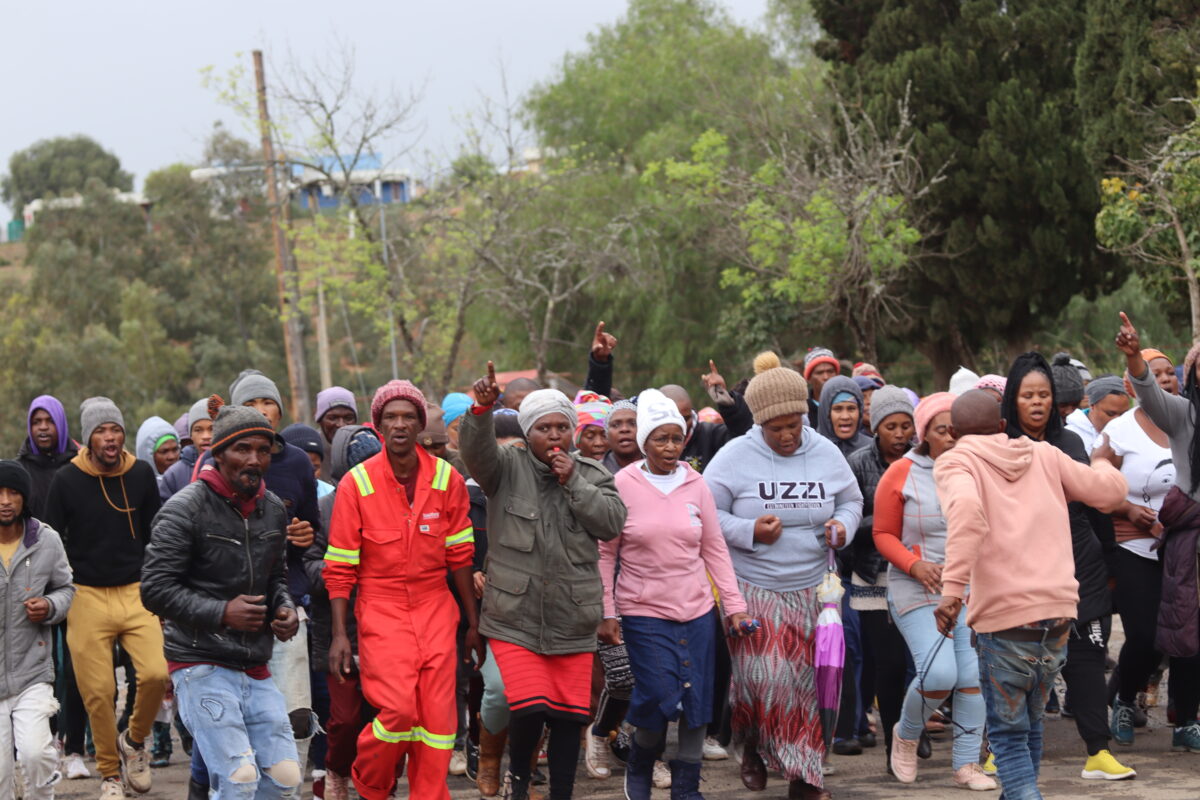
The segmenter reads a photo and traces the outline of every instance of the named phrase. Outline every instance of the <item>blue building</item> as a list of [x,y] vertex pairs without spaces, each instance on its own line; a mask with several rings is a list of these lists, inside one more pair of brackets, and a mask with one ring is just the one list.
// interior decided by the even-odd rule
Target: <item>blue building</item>
[[[292,199],[304,209],[333,210],[340,205],[349,183],[349,191],[356,193],[358,203],[362,205],[404,203],[410,202],[419,192],[410,175],[401,171],[385,169],[379,154],[362,154],[351,165],[352,157],[323,157],[314,165],[292,164]],[[351,168],[347,179],[342,162]]]

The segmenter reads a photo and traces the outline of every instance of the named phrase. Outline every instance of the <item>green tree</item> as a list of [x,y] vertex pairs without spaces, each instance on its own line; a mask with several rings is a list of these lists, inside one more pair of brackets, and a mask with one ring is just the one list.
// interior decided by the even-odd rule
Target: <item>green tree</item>
[[1133,260],[1147,272],[1171,283],[1183,282],[1189,299],[1191,338],[1200,341],[1200,118],[1200,98],[1194,98],[1188,103],[1193,119],[1170,136],[1154,153],[1143,159],[1126,163],[1123,175],[1102,180],[1104,203],[1095,220],[1097,234],[1102,245]]
[[1196,66],[1200,63],[1200,9],[1190,0],[1088,0],[1086,7],[1086,26],[1076,62],[1077,101],[1081,112],[1084,150],[1096,170],[1110,171],[1121,167],[1121,160],[1141,160],[1164,139],[1164,125],[1183,125],[1191,115],[1191,108],[1171,101],[1193,93]]
[[817,51],[834,65],[833,78],[845,96],[859,99],[864,109],[885,128],[896,125],[896,108],[910,84],[915,153],[926,170],[947,164],[946,177],[924,200],[934,231],[924,242],[934,257],[923,260],[907,291],[915,324],[902,334],[929,356],[941,386],[959,363],[973,364],[975,353],[997,341],[1013,351],[1027,349],[1034,331],[1079,292],[1094,293],[1115,285],[1125,272],[1097,250],[1093,222],[1100,200],[1079,136],[1081,117],[1076,105],[1075,46],[1084,31],[1083,0],[971,0],[951,4],[930,0],[900,3],[875,0],[813,0],[814,11],[826,34]]
[[35,199],[52,196],[61,196],[83,191],[89,179],[97,179],[110,188],[128,191],[132,189],[132,176],[121,169],[119,159],[90,137],[78,135],[41,140],[9,157],[8,173],[0,180],[0,194],[15,214],[19,214],[24,206]]

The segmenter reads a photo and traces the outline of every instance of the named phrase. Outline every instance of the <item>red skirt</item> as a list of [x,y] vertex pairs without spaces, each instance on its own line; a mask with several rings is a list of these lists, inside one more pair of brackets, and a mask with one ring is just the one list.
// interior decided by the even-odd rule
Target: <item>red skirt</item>
[[536,713],[544,713],[549,717],[584,723],[590,720],[590,700],[594,654],[589,652],[563,655],[541,655],[514,644],[491,638],[489,645],[500,672],[511,714],[516,717]]

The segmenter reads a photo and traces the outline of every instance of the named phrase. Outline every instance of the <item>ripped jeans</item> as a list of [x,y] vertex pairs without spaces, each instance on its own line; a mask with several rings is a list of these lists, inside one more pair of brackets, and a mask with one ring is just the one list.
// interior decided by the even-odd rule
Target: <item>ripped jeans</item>
[[208,664],[197,664],[171,673],[179,711],[213,775],[217,776],[215,800],[272,800],[293,798],[301,781],[296,745],[283,696],[271,679],[257,680],[240,671]]
[[977,649],[981,690],[986,704],[988,740],[996,761],[998,776],[1003,783],[1005,800],[1042,800],[1037,784],[1038,774],[1043,747],[1043,719],[1048,693],[1065,661],[1067,634],[1052,638],[1049,629],[1054,621],[1044,621],[1035,624],[1044,630],[1040,641],[1018,641],[987,633],[977,633]]

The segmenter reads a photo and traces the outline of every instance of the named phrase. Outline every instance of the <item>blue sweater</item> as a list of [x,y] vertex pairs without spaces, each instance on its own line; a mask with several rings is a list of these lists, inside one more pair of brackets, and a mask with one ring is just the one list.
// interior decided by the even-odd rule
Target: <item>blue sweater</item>
[[[827,520],[836,519],[846,527],[848,546],[859,526],[864,501],[856,480],[839,448],[809,428],[804,429],[800,450],[787,458],[774,453],[764,440],[761,427],[755,426],[745,435],[728,443],[710,462],[704,474],[716,502],[721,525],[738,578],[756,586],[775,591],[792,591],[817,586],[826,572],[827,560],[824,526]],[[769,513],[781,518],[783,533],[775,543],[768,545],[753,541],[754,520]]]

